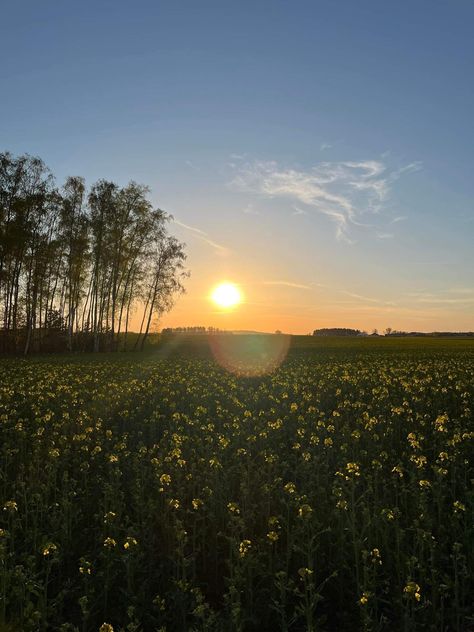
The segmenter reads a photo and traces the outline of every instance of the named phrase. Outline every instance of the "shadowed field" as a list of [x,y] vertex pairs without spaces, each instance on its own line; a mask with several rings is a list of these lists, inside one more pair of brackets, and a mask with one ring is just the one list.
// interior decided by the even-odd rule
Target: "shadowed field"
[[107,621],[117,630],[468,630],[473,621],[473,530],[472,454],[474,395],[474,340],[236,336],[178,336],[142,353],[62,356],[0,359],[0,530],[0,622],[19,630],[96,630]]

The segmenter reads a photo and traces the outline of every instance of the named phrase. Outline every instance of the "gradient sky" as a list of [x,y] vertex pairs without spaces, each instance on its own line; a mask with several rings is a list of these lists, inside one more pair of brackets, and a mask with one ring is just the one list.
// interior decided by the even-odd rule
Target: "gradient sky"
[[[334,1],[120,1],[3,1],[0,24],[0,150],[40,155],[61,181],[67,175],[84,175],[89,184],[103,176],[123,184],[131,179],[150,185],[154,203],[175,215],[170,230],[187,243],[189,278],[186,294],[162,321],[162,326],[197,325],[302,333],[329,326],[431,330],[474,330],[474,81],[474,5],[471,0]],[[207,300],[211,287],[223,279],[239,283],[246,302],[232,312],[221,313]]]

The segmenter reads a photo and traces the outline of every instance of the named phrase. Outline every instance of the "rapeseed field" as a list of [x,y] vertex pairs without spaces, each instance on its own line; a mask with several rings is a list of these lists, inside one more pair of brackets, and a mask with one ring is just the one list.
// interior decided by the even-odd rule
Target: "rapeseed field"
[[117,631],[284,630],[474,630],[474,526],[473,522],[474,346],[470,341],[401,342],[363,342],[357,345],[298,344],[279,367],[266,374],[249,377],[229,372],[210,358],[193,350],[165,357],[159,353],[0,360],[0,622],[5,630]]

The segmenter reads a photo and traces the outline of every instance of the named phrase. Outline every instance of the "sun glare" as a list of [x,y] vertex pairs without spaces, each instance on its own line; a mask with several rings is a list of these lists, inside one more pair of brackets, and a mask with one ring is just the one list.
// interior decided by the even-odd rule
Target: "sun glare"
[[211,300],[217,305],[222,308],[230,308],[239,304],[242,300],[241,292],[235,284],[227,282],[223,282],[216,286],[211,293]]

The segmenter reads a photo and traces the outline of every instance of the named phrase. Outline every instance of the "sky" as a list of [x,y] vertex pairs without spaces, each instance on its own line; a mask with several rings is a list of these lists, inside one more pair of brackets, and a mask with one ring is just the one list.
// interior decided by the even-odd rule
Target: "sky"
[[[2,4],[0,33],[0,150],[41,156],[61,183],[67,175],[83,175],[89,185],[103,177],[125,185],[131,179],[150,186],[152,202],[175,217],[168,229],[185,243],[191,275],[173,310],[162,317],[160,327],[198,325],[235,329],[305,333],[321,327],[391,328],[406,330],[474,330],[474,84],[471,73],[474,66],[474,3],[470,0],[360,0],[184,1],[22,0]],[[233,310],[220,310],[208,299],[213,286],[226,279],[239,285],[245,301]]]

